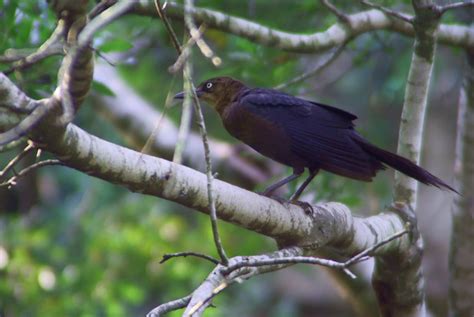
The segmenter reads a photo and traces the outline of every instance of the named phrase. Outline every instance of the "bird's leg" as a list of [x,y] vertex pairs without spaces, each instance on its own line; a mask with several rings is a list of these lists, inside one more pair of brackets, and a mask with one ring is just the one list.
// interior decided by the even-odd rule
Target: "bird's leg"
[[266,190],[261,194],[268,197],[275,191],[275,190],[288,183],[294,180],[300,176],[305,171],[303,170],[298,170],[294,169],[293,172],[293,174],[281,180],[274,184],[273,184],[266,188]]
[[303,183],[291,197],[290,196],[290,201],[292,202],[296,202],[310,182],[311,182],[318,173],[319,171],[319,169],[313,169],[315,170],[310,170],[310,174],[308,177]]

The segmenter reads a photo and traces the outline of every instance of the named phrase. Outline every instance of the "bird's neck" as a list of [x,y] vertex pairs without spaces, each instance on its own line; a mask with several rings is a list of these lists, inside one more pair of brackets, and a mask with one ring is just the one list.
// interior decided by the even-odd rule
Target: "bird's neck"
[[218,97],[215,101],[215,110],[222,116],[227,108],[230,107],[234,100],[244,91],[249,88],[239,81],[235,80],[229,83],[228,83],[223,93],[219,94]]

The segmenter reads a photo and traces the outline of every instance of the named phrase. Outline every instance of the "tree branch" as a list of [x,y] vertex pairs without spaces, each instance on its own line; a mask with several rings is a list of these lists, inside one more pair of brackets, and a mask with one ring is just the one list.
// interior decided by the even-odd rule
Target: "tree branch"
[[[356,253],[377,242],[380,237],[385,237],[403,229],[404,225],[399,217],[391,212],[367,218],[354,218],[347,207],[338,203],[321,204],[314,206],[314,213],[310,215],[305,214],[301,207],[294,205],[283,205],[276,201],[245,190],[216,179],[214,183],[216,195],[216,203],[219,218],[274,238],[282,245],[298,244],[307,246],[316,244],[321,245],[329,244],[338,245],[349,253]],[[164,198],[181,204],[205,213],[209,212],[206,175],[194,170],[165,160],[140,153],[108,142],[91,135],[70,123],[65,130],[40,122],[31,135],[33,141],[52,153],[66,165],[115,184],[119,184],[137,192]],[[0,129],[11,123],[5,116],[0,116]],[[325,223],[324,227],[320,227],[317,223]]]
[[10,69],[4,72],[7,74],[14,70],[19,69],[25,68],[46,58],[53,55],[58,55],[63,53],[63,45],[62,41],[66,30],[65,23],[64,19],[58,19],[57,25],[55,29],[50,36],[38,49],[31,53],[27,55],[19,54],[15,52],[7,52],[4,56],[0,56],[0,63],[7,63],[14,62]]
[[34,150],[34,143],[30,141],[29,141],[27,145],[20,153],[7,163],[3,170],[0,171],[0,179],[5,175],[12,169],[13,169],[15,165],[19,162],[28,154],[32,151]]
[[[415,210],[416,206],[418,183],[414,180],[396,171],[395,178],[394,209],[412,226],[410,247],[406,250],[401,250],[400,254],[376,258],[376,265],[372,280],[383,316],[401,315],[406,316],[424,316],[425,312],[424,291],[424,280],[421,266],[423,243],[417,227]],[[439,16],[430,0],[413,0],[413,6],[415,10],[415,17],[413,23],[415,32],[414,49],[407,81],[399,133],[398,154],[408,158],[418,163],[420,156],[426,107],[436,44],[436,38],[439,22]]]
[[[178,132],[177,139],[173,156],[173,162],[178,164],[182,164],[182,155],[185,148],[188,142],[189,135],[190,135],[192,115],[193,114],[191,92],[191,86],[188,81],[184,81],[183,86],[183,90],[185,94],[182,104],[182,111],[179,128]],[[185,59],[184,64],[183,75],[186,73],[191,74],[192,77],[191,51],[189,51],[189,55]]]
[[[428,6],[423,6],[414,1],[416,16],[414,22],[414,26],[416,33],[413,53],[406,85],[405,96],[400,125],[398,146],[397,153],[419,164],[421,150],[424,122],[428,97],[428,91],[430,83],[436,45],[436,33],[438,26],[439,20],[434,10]],[[395,172],[395,201],[402,201],[410,204],[412,209],[416,209],[416,199],[418,186],[418,182],[414,179],[400,173],[401,172]]]
[[[385,237],[403,229],[404,225],[399,217],[392,213],[386,213],[367,218],[354,218],[347,207],[338,203],[317,204],[314,208],[314,214],[308,215],[297,205],[283,205],[276,201],[218,180],[214,180],[218,218],[274,238],[282,245],[296,244],[309,246],[330,244],[339,246],[348,253],[356,253],[377,242],[381,237]],[[50,142],[44,148],[54,154],[67,165],[93,176],[101,178],[109,182],[122,185],[133,191],[164,198],[209,214],[209,208],[207,196],[206,176],[192,169],[161,159],[136,152],[105,141],[89,134],[74,125],[69,125],[64,134],[59,134],[55,131],[44,131],[42,137]],[[319,227],[322,222],[325,227]]]
[[154,3],[157,11],[166,28],[169,35],[173,46],[180,56],[182,52],[181,45],[178,40],[176,35],[164,11],[164,7],[161,5],[160,0],[155,0]]
[[98,15],[91,21],[87,23],[87,16],[81,16],[76,19],[69,30],[68,37],[68,42],[71,46],[62,64],[60,71],[60,96],[63,107],[63,114],[60,119],[62,124],[67,124],[72,120],[75,113],[89,91],[93,76],[93,50],[89,47],[95,33],[127,12],[134,4],[133,2],[121,1],[108,8]]
[[361,3],[381,11],[389,16],[391,16],[411,24],[413,23],[413,17],[407,16],[406,14],[384,7],[380,5],[378,5],[366,0],[361,0]]
[[16,185],[16,181],[20,178],[35,170],[45,166],[58,165],[64,165],[61,161],[53,159],[48,159],[50,160],[46,160],[35,163],[23,169],[15,175],[6,181],[1,183],[0,182],[0,187],[5,186],[11,187]]
[[[303,53],[311,53],[323,51],[343,44],[363,33],[384,29],[389,30],[409,36],[414,36],[414,30],[412,25],[398,19],[394,19],[386,14],[378,10],[370,10],[348,15],[351,27],[350,29],[340,23],[336,23],[324,31],[306,35],[290,33],[273,29],[245,19],[232,16],[213,10],[200,8],[194,8],[191,13],[197,23],[204,23],[209,27],[240,36],[264,45],[276,47],[285,50]],[[440,25],[437,39],[440,43],[468,48],[474,48],[474,29],[466,26],[458,25]],[[156,16],[156,11],[150,2],[140,2],[131,11],[137,14]],[[167,9],[168,16],[172,18],[184,19],[183,7],[173,2],[169,2]]]
[[324,266],[329,268],[341,270],[353,278],[357,277],[347,269],[352,265],[367,259],[374,251],[409,232],[405,229],[386,238],[356,255],[344,262],[340,262],[328,259],[313,257],[315,251],[297,247],[290,247],[267,254],[254,256],[240,256],[230,259],[228,267],[219,265],[209,274],[207,278],[193,293],[192,297],[187,306],[184,316],[201,315],[210,302],[212,298],[232,284],[251,277],[265,273],[282,269],[290,265],[301,263]]
[[[38,102],[34,101],[29,101],[29,103],[34,105],[29,108],[34,108],[32,112],[19,123],[7,131],[0,134],[0,146],[13,141],[25,135],[44,118],[49,114],[51,110],[61,105],[63,106],[63,114],[59,121],[59,124],[66,124],[72,120],[72,117],[76,109],[82,102],[89,90],[93,74],[93,61],[92,50],[88,47],[95,32],[109,23],[132,7],[134,3],[122,2],[117,4],[107,9],[86,25],[86,20],[83,2],[67,1],[55,1],[50,4],[56,11],[59,16],[63,10],[71,11],[76,13],[68,16],[68,20],[63,21],[59,21],[56,30],[53,34],[51,41],[57,40],[57,37],[67,31],[68,43],[73,44],[63,61],[60,71],[60,81],[59,86],[50,98]],[[63,31],[63,23],[67,25]],[[3,82],[6,79],[0,78]],[[14,102],[11,104],[18,104]]]
[[159,317],[169,312],[180,309],[186,307],[191,299],[191,295],[187,296],[161,305],[155,308],[146,315],[146,317]]
[[219,260],[205,254],[203,254],[195,252],[179,252],[177,253],[165,254],[160,262],[160,264],[165,262],[173,258],[178,257],[184,257],[191,256],[201,258],[211,262],[216,265],[220,263]]
[[446,5],[437,6],[437,10],[441,15],[445,13],[450,10],[467,7],[472,6],[474,6],[474,1],[472,0],[467,0],[469,1],[464,1],[446,4]]
[[333,4],[328,0],[320,0],[321,3],[332,13],[338,18],[340,22],[344,23],[350,26],[350,21],[349,17],[345,13],[340,10]]

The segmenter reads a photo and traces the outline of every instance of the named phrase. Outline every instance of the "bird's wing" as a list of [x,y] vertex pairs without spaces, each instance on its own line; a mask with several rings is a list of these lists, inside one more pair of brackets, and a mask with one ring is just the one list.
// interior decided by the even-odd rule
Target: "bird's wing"
[[313,168],[321,168],[337,174],[361,180],[370,180],[378,169],[383,167],[380,162],[369,155],[353,140],[352,135],[356,133],[353,129],[354,125],[352,121],[358,117],[350,113],[333,107],[312,102],[271,90],[254,90],[241,97],[239,102],[240,106],[283,128],[287,133],[291,140],[292,151],[307,161]]
[[266,117],[268,116],[273,117],[280,115],[287,119],[311,117],[311,121],[317,124],[330,127],[341,128],[350,128],[355,125],[351,122],[358,117],[347,111],[319,103],[310,101],[295,97],[279,91],[268,89],[250,89],[239,97],[239,103],[247,109],[261,116]]

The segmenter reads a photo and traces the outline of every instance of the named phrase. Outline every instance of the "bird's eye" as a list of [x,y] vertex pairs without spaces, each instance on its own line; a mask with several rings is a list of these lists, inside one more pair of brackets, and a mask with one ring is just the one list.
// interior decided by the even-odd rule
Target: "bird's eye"
[[209,83],[206,84],[206,89],[211,89],[213,85],[210,81]]

